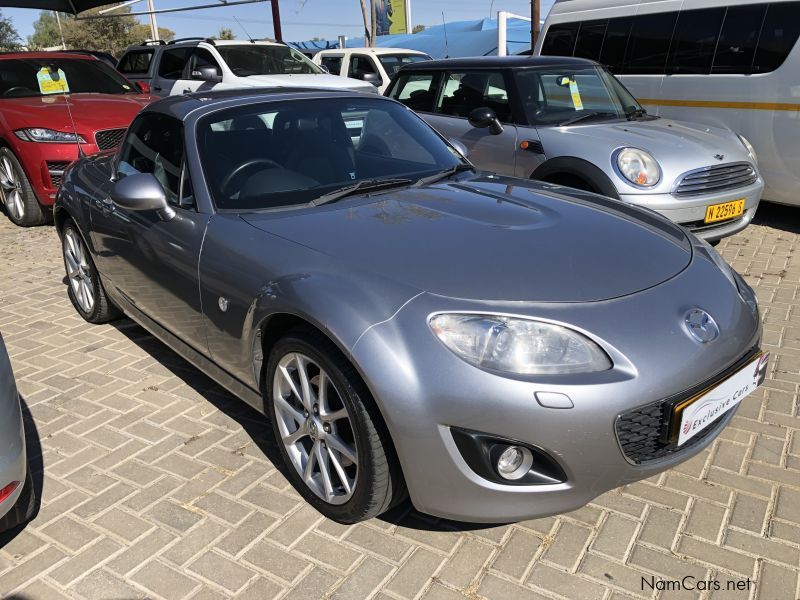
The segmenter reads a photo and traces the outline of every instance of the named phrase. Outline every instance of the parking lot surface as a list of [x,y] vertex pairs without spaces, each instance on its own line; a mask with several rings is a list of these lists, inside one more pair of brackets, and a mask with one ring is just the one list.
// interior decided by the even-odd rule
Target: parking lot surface
[[60,598],[338,598],[425,599],[489,598],[506,599],[737,598],[800,599],[800,415],[800,209],[763,205],[756,224],[718,246],[724,256],[758,291],[764,323],[764,347],[773,354],[765,385],[745,400],[731,424],[703,454],[673,470],[601,496],[588,506],[566,515],[501,526],[484,527],[436,520],[402,506],[383,518],[349,527],[328,521],[303,502],[278,469],[279,457],[266,421],[129,320],[98,327],[83,322],[68,302],[59,243],[53,227],[17,229],[0,214],[0,328],[12,359],[28,426],[29,450],[42,503],[37,517],[12,539],[0,538],[0,597],[53,600]]

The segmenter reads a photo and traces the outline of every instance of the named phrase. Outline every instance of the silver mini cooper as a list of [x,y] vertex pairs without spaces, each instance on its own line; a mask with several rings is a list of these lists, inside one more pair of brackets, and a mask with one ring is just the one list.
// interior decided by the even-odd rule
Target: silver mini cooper
[[745,138],[727,130],[651,116],[613,75],[592,60],[562,57],[485,57],[421,62],[401,68],[385,94],[413,109],[444,135],[464,148],[473,164],[490,171],[520,177],[537,179],[598,193],[653,209],[711,242],[743,230],[753,218],[764,187],[753,148]]

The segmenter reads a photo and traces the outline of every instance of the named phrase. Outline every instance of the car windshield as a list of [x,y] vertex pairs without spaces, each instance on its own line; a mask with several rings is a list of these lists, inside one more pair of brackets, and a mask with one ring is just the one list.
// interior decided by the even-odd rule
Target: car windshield
[[534,125],[559,125],[597,122],[599,120],[625,118],[642,110],[641,106],[625,87],[605,69],[592,66],[546,69],[539,68],[518,70],[515,74],[517,86],[519,90],[528,122]]
[[378,57],[387,74],[391,77],[404,65],[432,59],[428,55],[409,54],[392,54],[390,55],[379,55]]
[[247,44],[219,45],[216,48],[224,61],[235,75],[243,77],[258,75],[311,74],[323,73],[323,71],[300,52],[287,46],[279,45]]
[[467,163],[422,120],[400,104],[377,98],[328,98],[285,102],[263,103],[219,111],[200,119],[197,128],[198,146],[207,183],[217,209],[258,210],[303,206],[360,183],[360,189],[405,184]]
[[95,59],[43,58],[0,60],[0,98],[45,96],[66,93],[86,93],[123,94],[138,93],[126,79],[103,62]]

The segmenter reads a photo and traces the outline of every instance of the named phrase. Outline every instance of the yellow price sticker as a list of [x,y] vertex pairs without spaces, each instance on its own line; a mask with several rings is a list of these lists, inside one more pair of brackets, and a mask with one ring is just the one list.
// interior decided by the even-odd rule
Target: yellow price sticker
[[573,104],[576,110],[583,110],[583,106],[582,101],[578,87],[577,82],[573,79],[569,79],[569,88]]
[[69,93],[69,88],[68,83],[64,72],[60,69],[54,71],[43,66],[37,73],[37,79],[40,90],[42,94]]

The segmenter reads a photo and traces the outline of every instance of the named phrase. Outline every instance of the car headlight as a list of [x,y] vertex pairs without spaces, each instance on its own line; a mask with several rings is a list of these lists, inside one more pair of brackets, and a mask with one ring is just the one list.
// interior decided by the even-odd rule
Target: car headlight
[[754,163],[757,165],[758,161],[756,153],[754,148],[748,140],[744,136],[736,134],[737,136],[748,152]]
[[616,163],[617,169],[623,177],[635,186],[647,188],[654,186],[660,181],[661,175],[661,170],[657,162],[653,156],[642,150],[635,148],[621,148],[616,153],[614,159]]
[[17,137],[22,140],[27,141],[51,143],[87,143],[79,134],[71,132],[63,132],[45,128],[27,128],[18,130],[14,132]]
[[445,346],[465,361],[478,367],[495,371],[519,375],[581,373],[604,371],[613,367],[610,359],[599,346],[580,333],[558,325],[527,319],[498,315],[443,313],[430,318],[429,323],[432,330]]

